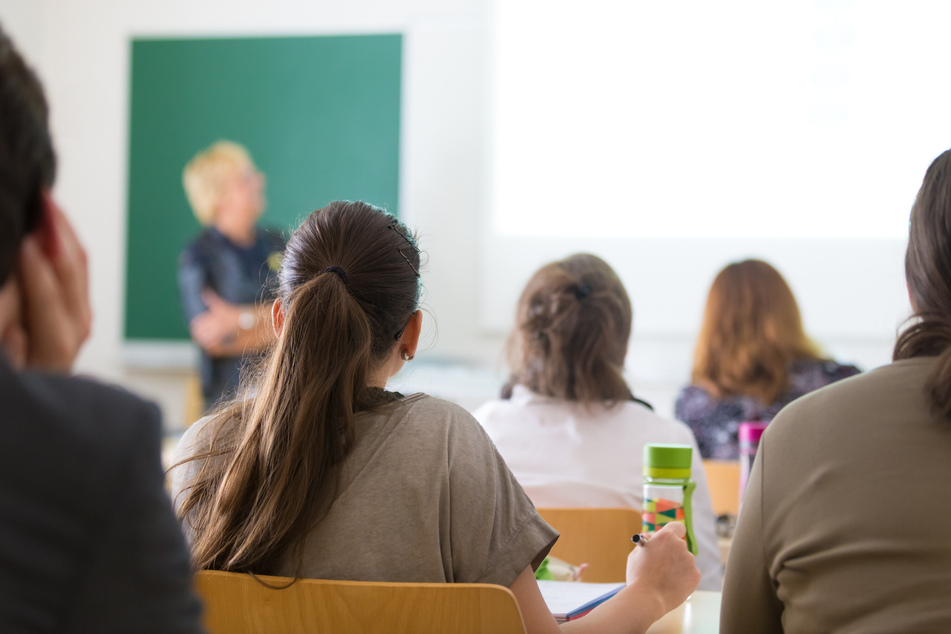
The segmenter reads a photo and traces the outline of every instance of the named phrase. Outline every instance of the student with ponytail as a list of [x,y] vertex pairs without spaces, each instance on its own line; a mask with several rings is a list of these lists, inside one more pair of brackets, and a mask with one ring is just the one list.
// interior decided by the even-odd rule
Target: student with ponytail
[[894,346],[894,363],[814,392],[788,405],[771,423],[760,444],[727,564],[721,615],[721,632],[951,632],[951,541],[951,298],[951,149],[930,164],[912,209],[905,272],[914,315]]
[[474,412],[536,507],[622,507],[643,511],[642,447],[649,442],[693,445],[693,477],[697,484],[693,499],[695,535],[700,549],[696,562],[702,574],[700,589],[720,591],[723,570],[715,530],[715,518],[699,450],[691,431],[685,424],[655,415],[650,405],[634,397],[623,375],[633,318],[632,306],[622,281],[608,263],[593,254],[579,253],[541,267],[529,280],[516,307],[516,323],[508,342],[510,377],[499,399],[488,402]]
[[[172,494],[198,568],[313,578],[418,582],[486,582],[510,587],[518,600],[530,632],[558,631],[543,601],[532,573],[559,536],[539,516],[478,423],[460,407],[422,394],[406,396],[386,390],[387,380],[415,355],[420,333],[420,254],[407,228],[384,212],[365,203],[337,202],[310,215],[288,241],[272,314],[278,342],[238,400],[194,424],[181,440],[172,472]],[[577,631],[642,632],[665,612],[680,604],[697,585],[699,574],[676,526],[659,532],[645,549],[636,549],[628,561],[628,587],[573,626]]]

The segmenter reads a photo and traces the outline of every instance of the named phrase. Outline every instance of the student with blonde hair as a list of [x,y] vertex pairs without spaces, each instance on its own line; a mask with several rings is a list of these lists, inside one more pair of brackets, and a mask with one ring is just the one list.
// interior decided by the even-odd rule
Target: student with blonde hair
[[515,326],[508,344],[511,378],[503,389],[502,398],[486,403],[473,412],[536,507],[622,507],[643,511],[643,446],[647,443],[669,443],[694,445],[692,475],[697,485],[694,495],[694,526],[699,550],[697,564],[702,574],[700,589],[719,590],[722,576],[712,504],[698,449],[689,429],[684,424],[656,416],[648,404],[634,397],[624,377],[624,366],[632,325],[632,306],[618,274],[602,259],[590,254],[577,254],[541,267],[528,282],[517,304]]
[[[559,631],[542,598],[533,573],[559,535],[540,517],[478,423],[463,408],[422,394],[404,395],[386,389],[388,379],[415,357],[421,329],[419,251],[407,227],[381,210],[361,202],[336,202],[311,214],[289,240],[280,277],[280,292],[272,307],[277,343],[242,399],[191,426],[180,442],[172,475],[172,493],[198,568],[315,578],[374,581],[494,583],[512,588],[530,633]],[[700,576],[683,540],[684,526],[671,523],[628,557],[628,585],[620,593],[565,629],[580,632],[644,632],[652,622],[683,601],[696,586]]]
[[681,391],[675,406],[676,417],[691,426],[704,458],[735,461],[739,458],[738,425],[745,421],[770,421],[782,407],[800,396],[834,382],[859,373],[859,368],[824,358],[804,331],[798,306],[790,287],[774,267],[761,260],[747,260],[727,265],[716,277],[709,293],[694,357],[692,384]]
[[255,226],[265,207],[263,194],[264,178],[257,169],[246,149],[233,142],[219,141],[196,155],[184,168],[183,182],[188,199],[196,218],[206,228],[180,255],[178,277],[182,303],[192,337],[201,350],[202,389],[206,407],[210,407],[226,393],[236,388],[243,357],[258,353],[273,342],[273,333],[270,323],[270,305],[274,298],[272,281],[279,266],[285,242],[277,233]]

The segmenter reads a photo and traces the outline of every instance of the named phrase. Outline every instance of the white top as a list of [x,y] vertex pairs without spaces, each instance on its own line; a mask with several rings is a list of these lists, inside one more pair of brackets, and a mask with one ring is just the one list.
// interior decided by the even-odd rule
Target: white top
[[522,385],[515,385],[511,399],[491,401],[478,408],[473,414],[490,436],[509,467],[536,507],[628,507],[643,511],[643,446],[648,443],[690,444],[693,448],[692,478],[696,483],[693,499],[694,532],[699,549],[697,564],[702,574],[699,590],[721,590],[722,570],[715,528],[715,516],[700,453],[693,434],[685,424],[659,417],[638,402],[621,402],[610,408],[599,404],[586,405],[538,395]]

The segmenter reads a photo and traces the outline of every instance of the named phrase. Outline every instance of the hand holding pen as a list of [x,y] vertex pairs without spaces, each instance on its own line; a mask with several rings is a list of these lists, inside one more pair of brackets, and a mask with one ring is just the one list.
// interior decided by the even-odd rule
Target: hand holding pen
[[[628,585],[636,585],[641,596],[642,604],[656,606],[656,619],[682,603],[696,588],[700,579],[700,573],[696,566],[695,557],[688,551],[686,543],[683,538],[686,532],[684,525],[678,522],[671,522],[651,535],[637,534],[632,537],[632,542],[644,548],[635,547],[628,556],[626,576]],[[652,544],[649,549],[645,547],[648,541]]]

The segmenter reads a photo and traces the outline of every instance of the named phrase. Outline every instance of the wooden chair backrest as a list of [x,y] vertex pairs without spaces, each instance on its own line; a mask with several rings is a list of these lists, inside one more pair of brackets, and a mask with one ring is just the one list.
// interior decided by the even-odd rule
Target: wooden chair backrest
[[716,515],[730,514],[737,515],[739,510],[739,494],[740,466],[739,461],[708,460],[703,460],[704,470],[710,491],[714,511]]
[[450,632],[468,634],[525,634],[525,626],[516,599],[508,588],[487,584],[409,583],[361,582],[300,579],[289,586],[291,578],[258,576],[260,580],[279,589],[268,588],[250,575],[215,571],[199,571],[195,577],[196,590],[204,603],[204,624],[210,634],[269,634],[385,632],[395,634],[439,634]]
[[549,554],[576,566],[587,562],[588,568],[583,572],[582,580],[589,582],[625,582],[627,557],[634,546],[631,540],[632,535],[641,531],[641,513],[631,508],[538,508],[539,514],[562,535]]

